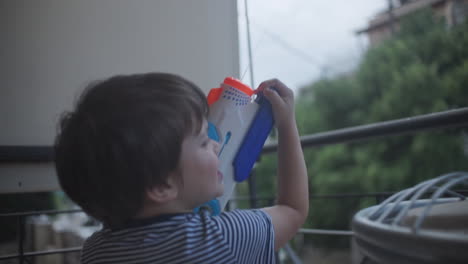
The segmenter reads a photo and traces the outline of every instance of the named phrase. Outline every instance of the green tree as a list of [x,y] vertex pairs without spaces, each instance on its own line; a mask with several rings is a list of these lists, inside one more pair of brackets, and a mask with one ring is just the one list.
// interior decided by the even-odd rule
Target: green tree
[[[360,65],[353,74],[320,80],[302,89],[297,100],[296,113],[299,130],[302,135],[430,113],[467,106],[464,98],[468,97],[468,23],[448,29],[442,22],[433,17],[431,10],[424,10],[402,20],[399,33],[379,46],[371,48],[365,55]],[[353,193],[395,191],[409,187],[423,180],[435,177],[448,172],[468,169],[468,160],[463,151],[465,137],[462,129],[452,129],[447,131],[429,132],[376,139],[355,143],[334,145],[318,148],[307,149],[305,153],[310,181],[311,194]],[[360,208],[375,204],[375,200],[363,199],[350,199],[330,200],[322,199],[311,201],[310,215],[306,227],[333,229],[348,229],[352,215]],[[271,185],[275,169],[274,155],[268,155],[257,167],[258,183],[261,194],[274,195],[275,187]],[[319,242],[336,244],[336,240],[321,236]]]

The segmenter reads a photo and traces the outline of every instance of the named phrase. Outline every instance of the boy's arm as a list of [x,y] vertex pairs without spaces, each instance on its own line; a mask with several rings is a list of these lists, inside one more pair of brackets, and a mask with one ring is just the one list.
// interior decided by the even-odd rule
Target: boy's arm
[[[277,205],[267,208],[262,209],[271,217],[275,233],[275,251],[282,247],[295,235],[297,231],[303,224],[308,214],[309,203],[307,171],[301,146],[295,119],[294,108],[294,99],[293,92],[278,80],[274,79],[261,83],[258,89],[263,92],[272,105],[275,121],[278,131],[278,180]],[[268,88],[274,86],[274,90]]]

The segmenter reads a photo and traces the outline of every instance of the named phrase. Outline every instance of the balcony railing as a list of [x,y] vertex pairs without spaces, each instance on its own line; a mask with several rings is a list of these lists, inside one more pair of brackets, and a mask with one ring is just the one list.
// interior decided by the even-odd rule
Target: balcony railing
[[[468,107],[458,109],[418,116],[360,126],[319,133],[301,137],[301,143],[304,148],[315,146],[329,145],[369,139],[380,137],[385,137],[405,134],[416,133],[427,130],[464,127],[468,127]],[[81,210],[51,210],[49,211],[37,211],[0,214],[0,219],[8,217],[13,217],[17,219],[18,223],[18,237],[17,254],[7,255],[0,256],[0,260],[18,259],[21,264],[27,262],[28,258],[36,256],[40,256],[52,254],[62,254],[80,251],[81,247],[68,248],[45,251],[25,252],[24,248],[25,236],[25,218],[31,216],[45,214],[49,215],[66,214],[81,212]],[[0,163],[15,163],[48,162],[52,162],[52,147],[44,146],[0,146]],[[393,193],[383,192],[382,193],[348,194],[311,195],[309,199],[335,199],[354,198],[358,199],[372,197],[377,204]],[[352,231],[346,230],[303,229],[298,230],[303,234],[326,235],[353,236]],[[274,197],[257,197],[256,190],[253,177],[250,183],[250,197],[240,197],[236,199],[250,201],[250,206],[254,208],[258,206],[256,202],[263,199],[273,203]],[[277,143],[271,143],[264,146],[263,153],[275,152],[277,149]],[[289,246],[285,249],[290,255],[295,264],[298,260]]]

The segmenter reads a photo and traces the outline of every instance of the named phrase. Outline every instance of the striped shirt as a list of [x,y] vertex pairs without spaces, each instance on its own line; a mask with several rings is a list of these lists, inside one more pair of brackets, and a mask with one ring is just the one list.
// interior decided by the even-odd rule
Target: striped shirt
[[104,229],[95,233],[85,241],[81,258],[82,263],[194,263],[275,263],[274,240],[274,231],[270,216],[261,210],[235,210],[231,212],[225,212],[213,218],[206,210],[198,214],[192,213],[185,213],[160,216],[156,218],[142,220],[133,223],[125,229],[117,230]]

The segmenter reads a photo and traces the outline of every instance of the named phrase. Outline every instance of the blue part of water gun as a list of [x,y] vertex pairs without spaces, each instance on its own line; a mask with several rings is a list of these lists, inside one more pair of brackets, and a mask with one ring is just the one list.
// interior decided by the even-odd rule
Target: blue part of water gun
[[220,214],[221,212],[221,207],[219,201],[216,199],[214,199],[210,201],[205,203],[202,205],[194,209],[194,212],[197,213],[204,209],[209,210],[212,216],[216,216]]
[[208,137],[213,140],[218,142],[220,141],[220,137],[219,136],[215,125],[210,122],[208,122]]
[[273,115],[271,105],[262,94],[259,94],[256,101],[260,106],[248,131],[242,143],[240,148],[235,157],[233,162],[234,172],[234,178],[236,182],[241,182],[248,178],[251,171],[262,150],[264,144],[274,124]]

